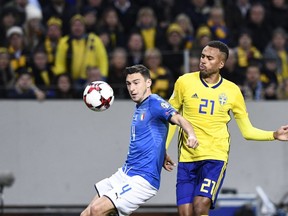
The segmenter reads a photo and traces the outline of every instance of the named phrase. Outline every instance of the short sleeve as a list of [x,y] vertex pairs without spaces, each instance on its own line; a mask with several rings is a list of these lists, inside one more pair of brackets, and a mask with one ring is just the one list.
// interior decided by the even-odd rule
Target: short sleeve
[[159,117],[159,118],[164,120],[169,121],[171,117],[177,113],[177,111],[171,106],[172,105],[160,97],[157,98],[153,98],[151,101],[150,106],[150,112],[151,112],[153,116],[155,116]]

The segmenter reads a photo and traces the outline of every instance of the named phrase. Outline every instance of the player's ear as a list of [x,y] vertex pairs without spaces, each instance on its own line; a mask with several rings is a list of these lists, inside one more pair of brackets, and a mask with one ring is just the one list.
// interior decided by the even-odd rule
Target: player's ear
[[224,62],[223,60],[220,62],[219,69],[222,69],[223,68],[225,63]]
[[149,88],[150,88],[152,84],[152,80],[151,79],[147,79],[146,83],[146,87]]

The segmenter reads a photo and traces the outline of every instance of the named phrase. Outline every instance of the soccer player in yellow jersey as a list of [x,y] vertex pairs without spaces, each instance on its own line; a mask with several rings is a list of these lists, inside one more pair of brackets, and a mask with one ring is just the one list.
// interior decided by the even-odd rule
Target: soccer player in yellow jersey
[[[219,73],[229,55],[228,47],[223,43],[219,41],[211,41],[202,50],[199,67],[201,71],[185,74],[178,78],[175,84],[173,94],[169,101],[174,108],[181,113],[193,126],[199,145],[196,149],[188,148],[185,144],[188,136],[180,128],[178,138],[178,150],[179,156],[176,191],[178,211],[181,216],[201,216],[209,214],[209,210],[214,208],[218,193],[224,180],[229,151],[230,138],[227,125],[230,120],[230,112],[232,112],[239,128],[244,138],[248,140],[288,140],[288,125],[282,126],[276,131],[266,131],[253,127],[250,121],[246,110],[246,106],[241,92],[237,85],[221,77]],[[167,154],[164,166],[165,170],[171,170],[174,163]],[[169,130],[166,146],[167,149],[175,131],[174,125]]]

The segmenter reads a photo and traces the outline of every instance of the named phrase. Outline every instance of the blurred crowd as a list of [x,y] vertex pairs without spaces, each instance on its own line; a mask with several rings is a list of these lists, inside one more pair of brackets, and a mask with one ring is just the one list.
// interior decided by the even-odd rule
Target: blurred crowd
[[233,1],[225,0],[49,0],[0,0],[0,99],[35,99],[39,100],[54,99],[74,99],[81,98],[85,86],[92,81],[103,80],[109,83],[114,90],[116,99],[124,99],[128,98],[123,71],[125,67],[137,64],[143,64],[150,69],[153,83],[152,91],[167,99],[171,94],[175,80],[182,74],[197,71],[202,48],[211,40],[219,40],[226,43],[230,48],[230,55],[221,73],[223,77],[237,84],[241,89],[246,100],[283,100],[288,99],[288,49],[287,45],[288,19],[288,11],[287,0],[237,0]]

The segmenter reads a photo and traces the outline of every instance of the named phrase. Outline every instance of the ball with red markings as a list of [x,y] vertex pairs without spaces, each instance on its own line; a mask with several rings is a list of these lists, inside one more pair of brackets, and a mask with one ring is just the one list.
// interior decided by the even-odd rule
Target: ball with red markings
[[98,112],[107,110],[113,103],[114,99],[114,93],[112,87],[107,83],[103,81],[94,81],[89,84],[86,87],[83,93],[83,99],[88,108],[94,111]]

